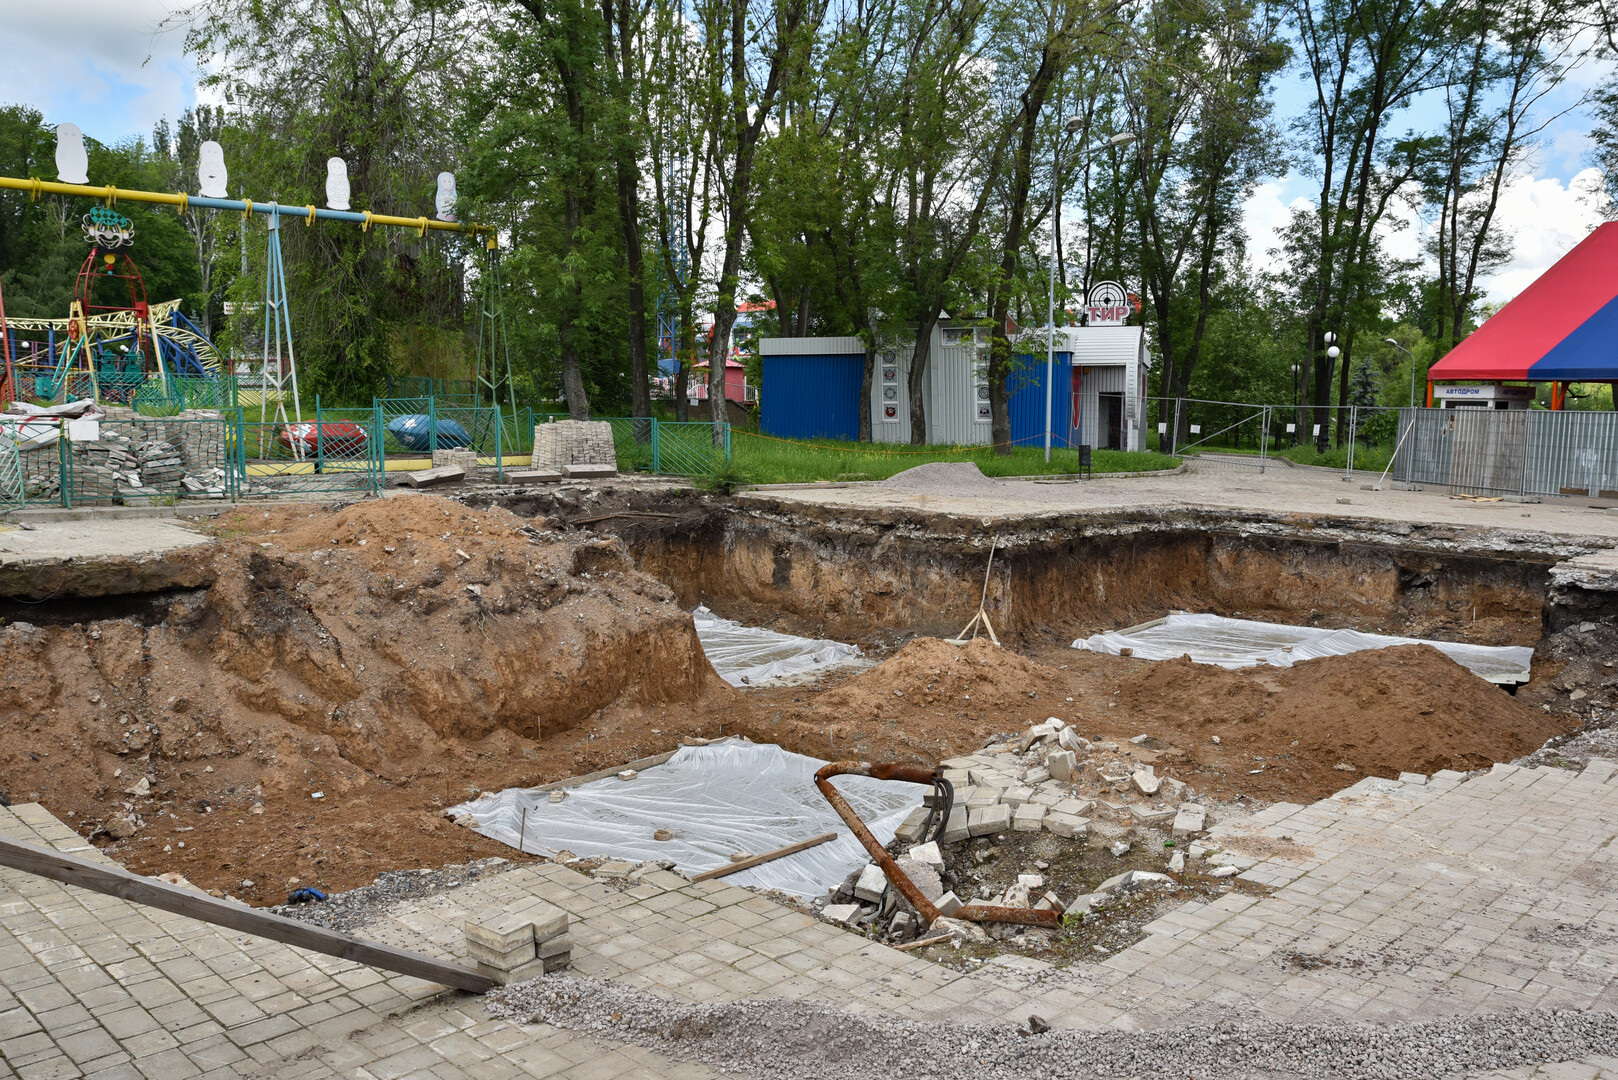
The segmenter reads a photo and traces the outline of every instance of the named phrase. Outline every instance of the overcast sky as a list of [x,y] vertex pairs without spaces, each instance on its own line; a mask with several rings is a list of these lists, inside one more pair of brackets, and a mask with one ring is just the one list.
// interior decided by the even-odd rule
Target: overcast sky
[[[197,99],[195,66],[183,55],[183,29],[162,27],[165,19],[182,6],[170,0],[0,0],[5,36],[5,62],[0,65],[0,103],[24,103],[39,109],[50,123],[75,122],[89,135],[108,143],[148,134],[158,118],[174,119]],[[1485,283],[1490,301],[1501,302],[1515,295],[1598,224],[1602,216],[1590,193],[1600,190],[1600,175],[1587,166],[1589,115],[1576,111],[1554,125],[1524,173],[1514,178],[1501,202],[1499,220],[1515,239],[1512,263]],[[1315,183],[1307,176],[1291,175],[1264,183],[1247,203],[1250,256],[1262,267],[1293,206],[1309,204]],[[1289,74],[1278,88],[1278,113],[1295,115],[1305,103],[1302,81]],[[1419,253],[1421,223],[1412,220],[1409,227],[1388,237],[1391,250],[1408,258]],[[1592,68],[1579,76],[1563,95],[1564,99],[1606,73]],[[1431,118],[1419,115],[1401,118],[1401,126]]]

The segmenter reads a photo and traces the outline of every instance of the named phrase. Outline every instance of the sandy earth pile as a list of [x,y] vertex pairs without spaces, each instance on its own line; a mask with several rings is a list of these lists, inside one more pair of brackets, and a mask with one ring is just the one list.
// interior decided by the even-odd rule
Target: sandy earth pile
[[39,798],[86,833],[117,840],[113,854],[138,870],[168,869],[264,903],[283,899],[291,879],[338,888],[364,883],[384,866],[454,862],[467,857],[467,835],[439,820],[435,811],[472,791],[596,768],[636,755],[632,740],[602,740],[598,757],[593,736],[614,717],[734,697],[705,660],[690,621],[664,586],[634,571],[618,539],[564,538],[499,509],[480,513],[434,497],[408,496],[327,512],[304,507],[238,510],[218,520],[221,542],[193,549],[212,585],[178,599],[154,626],[127,620],[0,630],[0,780],[12,800]]

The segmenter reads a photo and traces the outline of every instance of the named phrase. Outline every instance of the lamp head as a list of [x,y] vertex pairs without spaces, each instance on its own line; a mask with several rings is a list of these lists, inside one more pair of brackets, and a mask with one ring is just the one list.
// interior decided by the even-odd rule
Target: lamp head
[[1383,339],[1385,343],[1391,345],[1397,348],[1401,347],[1397,341],[1390,337]]
[[1135,132],[1121,132],[1110,137],[1108,141],[1111,146],[1120,146],[1125,145],[1134,141],[1139,137]]
[[1067,133],[1072,134],[1078,132],[1084,125],[1083,117],[1074,116],[1068,118],[1065,122],[1064,127]]

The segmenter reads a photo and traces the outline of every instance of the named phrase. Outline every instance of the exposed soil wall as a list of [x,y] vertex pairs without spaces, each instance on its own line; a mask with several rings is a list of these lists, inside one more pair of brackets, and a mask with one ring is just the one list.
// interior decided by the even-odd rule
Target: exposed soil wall
[[1548,587],[1549,562],[1360,541],[1244,533],[1188,519],[1015,530],[945,536],[911,520],[829,521],[810,516],[745,510],[626,538],[642,570],[670,584],[682,607],[704,602],[730,617],[850,640],[868,640],[886,630],[952,635],[973,616],[983,589],[991,542],[997,549],[987,588],[987,605],[998,629],[1012,641],[1066,638],[1152,619],[1178,609],[1420,635],[1431,634],[1488,644],[1535,644]]

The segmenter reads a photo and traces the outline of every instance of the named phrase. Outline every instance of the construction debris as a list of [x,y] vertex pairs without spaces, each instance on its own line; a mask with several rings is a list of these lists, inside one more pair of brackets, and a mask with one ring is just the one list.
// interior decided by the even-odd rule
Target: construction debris
[[523,981],[570,965],[572,944],[567,913],[544,901],[536,900],[514,910],[468,920],[465,925],[465,945],[479,972],[503,985]]

